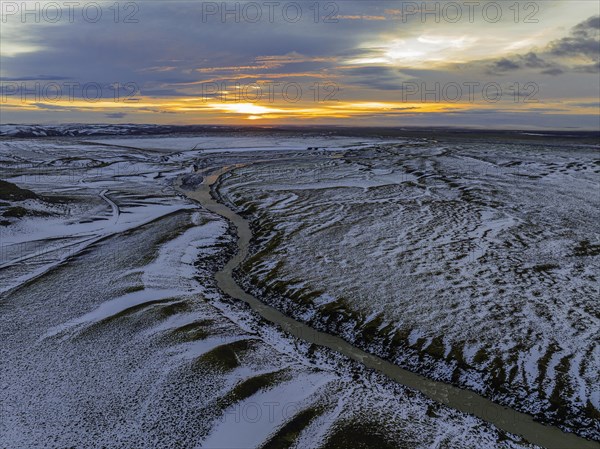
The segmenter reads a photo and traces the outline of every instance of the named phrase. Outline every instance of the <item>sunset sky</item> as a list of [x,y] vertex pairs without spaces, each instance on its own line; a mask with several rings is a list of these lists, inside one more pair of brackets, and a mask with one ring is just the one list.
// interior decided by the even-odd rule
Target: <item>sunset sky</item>
[[2,2],[0,78],[2,86],[1,123],[52,123],[87,122],[100,123],[362,125],[395,126],[461,126],[495,128],[599,129],[600,68],[600,1],[476,2],[440,2],[364,1],[248,2],[152,1],[118,2],[84,2],[29,2],[25,12],[22,2]]

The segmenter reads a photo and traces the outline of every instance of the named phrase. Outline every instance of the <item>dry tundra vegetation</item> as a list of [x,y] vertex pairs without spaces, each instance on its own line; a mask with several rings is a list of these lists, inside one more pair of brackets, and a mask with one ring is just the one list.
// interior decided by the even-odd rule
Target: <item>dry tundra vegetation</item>
[[223,199],[251,218],[257,237],[253,254],[238,273],[243,283],[282,310],[318,328],[343,335],[346,339],[412,370],[480,392],[491,398],[598,439],[600,367],[598,289],[599,247],[597,218],[600,204],[598,189],[599,162],[596,148],[547,144],[492,143],[448,144],[419,142],[347,152],[337,158],[322,154],[291,160],[249,165],[225,175],[217,190]]

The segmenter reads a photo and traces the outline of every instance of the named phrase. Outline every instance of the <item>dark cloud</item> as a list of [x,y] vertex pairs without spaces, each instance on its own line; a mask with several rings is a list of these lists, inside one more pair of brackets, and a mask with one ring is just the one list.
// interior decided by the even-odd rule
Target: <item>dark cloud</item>
[[523,65],[529,68],[542,68],[544,69],[551,68],[552,64],[546,61],[541,58],[536,54],[531,52],[523,56],[519,56]]
[[402,83],[406,81],[407,77],[402,74],[399,70],[388,66],[365,66],[363,67],[351,67],[342,71],[342,78],[344,83],[355,86],[359,86],[381,90],[402,90]]
[[553,62],[549,62],[539,56],[535,52],[530,52],[524,55],[517,55],[510,58],[503,58],[493,62],[489,67],[487,71],[488,74],[498,75],[502,75],[513,71],[525,69],[541,69],[540,73],[550,75],[558,75],[564,73],[564,69],[558,64]]
[[192,93],[183,92],[182,90],[169,88],[158,87],[146,86],[140,90],[140,94],[144,96],[163,97],[192,97],[196,95]]
[[42,81],[56,81],[71,80],[71,77],[55,75],[37,75],[35,76],[27,76],[15,78],[16,77],[0,77],[0,81],[5,82],[9,82]]
[[127,116],[127,113],[119,112],[115,113],[106,113],[105,116],[107,118],[115,119],[119,119],[123,118]]
[[574,29],[574,34],[578,34],[582,33],[585,34],[589,32],[589,30],[600,30],[600,16],[592,16],[585,21],[577,25]]
[[493,64],[490,68],[490,73],[502,73],[508,71],[517,70],[521,68],[520,64],[512,60],[505,58],[501,59],[493,62]]
[[58,105],[57,104],[45,103],[35,102],[37,103],[31,103],[31,105],[41,110],[56,111],[66,111],[77,110],[77,108],[73,107]]
[[595,74],[600,73],[600,61],[590,64],[582,65],[578,65],[574,67],[574,71],[581,73]]
[[178,114],[174,111],[170,111],[154,108],[144,107],[136,109],[139,112],[149,112],[163,114]]
[[[501,75],[518,70],[529,69],[539,69],[541,74],[556,76],[569,71],[588,73],[598,73],[598,60],[600,56],[600,16],[593,16],[573,27],[567,37],[550,42],[540,53],[532,52],[522,55],[516,55],[509,58],[503,58],[490,63],[487,70],[487,74]],[[568,58],[585,58],[595,62],[589,64],[569,66]]]
[[[510,108],[490,108],[480,109],[477,108],[473,109],[448,109],[444,111],[445,114],[462,115],[494,115],[509,114],[514,113],[514,109]],[[538,107],[526,113],[527,114],[535,114],[558,113],[564,113],[565,109],[546,107]]]
[[564,73],[564,70],[561,68],[557,67],[553,67],[541,71],[540,73],[542,74],[554,76],[560,75]]
[[[188,82],[201,81],[229,73],[200,73],[196,69],[216,67],[243,67],[269,65],[273,67],[254,71],[258,73],[326,71],[333,63],[317,59],[343,53],[346,49],[356,47],[373,31],[376,22],[346,23],[314,23],[312,12],[305,6],[303,19],[296,24],[279,21],[255,23],[215,20],[202,21],[202,2],[145,2],[139,4],[138,23],[114,23],[111,19],[93,23],[78,21],[50,26],[46,24],[27,24],[28,43],[41,50],[2,57],[2,75],[8,79],[23,79],[39,72],[41,67],[55,79],[73,79],[80,82],[121,83],[132,81],[143,87],[148,83],[163,82]],[[285,57],[291,54],[305,56],[299,60]],[[272,61],[267,57],[281,57]],[[267,61],[259,60],[266,55]]]
[[595,101],[593,102],[588,102],[574,103],[571,105],[584,108],[589,108],[600,109],[600,101]]
[[600,54],[600,16],[593,16],[575,26],[571,31],[570,36],[551,42],[548,49],[550,54],[560,56],[583,56],[597,60]]

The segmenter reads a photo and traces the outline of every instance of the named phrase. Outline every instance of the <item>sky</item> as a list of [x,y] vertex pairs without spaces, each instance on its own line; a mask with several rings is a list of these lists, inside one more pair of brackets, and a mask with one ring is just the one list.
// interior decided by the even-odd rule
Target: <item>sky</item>
[[249,125],[450,126],[481,128],[560,129],[600,129],[600,3],[595,0],[531,1],[331,1],[184,1],[91,2],[83,1],[2,1],[0,32],[0,123],[58,124],[65,123],[245,124]]

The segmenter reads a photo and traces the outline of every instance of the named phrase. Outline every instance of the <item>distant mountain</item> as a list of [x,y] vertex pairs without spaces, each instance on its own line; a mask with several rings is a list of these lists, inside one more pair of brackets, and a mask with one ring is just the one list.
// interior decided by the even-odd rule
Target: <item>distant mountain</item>
[[188,125],[124,124],[78,124],[44,125],[0,124],[0,137],[32,138],[39,137],[63,137],[114,136],[204,134],[234,133],[239,136],[248,135],[280,133],[286,135],[303,135],[373,137],[387,138],[392,137],[417,137],[429,139],[460,138],[482,138],[486,140],[492,138],[527,140],[544,140],[560,138],[570,140],[574,138],[588,140],[592,143],[598,143],[600,136],[599,131],[529,130],[476,129],[441,127],[349,127],[325,125],[319,126],[291,126],[287,125],[269,126]]
[[229,127],[209,126],[180,126],[158,125],[121,124],[117,125],[109,124],[76,124],[54,125],[34,125],[2,124],[0,127],[0,136],[11,137],[44,137],[67,136],[83,136],[134,135],[153,135],[177,133],[200,132],[213,132],[218,129],[225,128],[230,129]]

